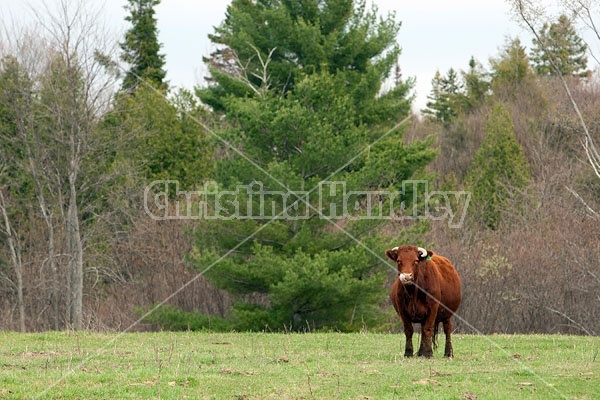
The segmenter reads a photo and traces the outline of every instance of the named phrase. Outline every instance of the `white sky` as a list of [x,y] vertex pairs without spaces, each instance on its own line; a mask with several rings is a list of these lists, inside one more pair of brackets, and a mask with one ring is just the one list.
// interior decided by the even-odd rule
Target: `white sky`
[[[520,27],[510,13],[508,0],[420,0],[403,2],[399,0],[368,0],[368,4],[375,3],[381,13],[396,11],[396,19],[403,23],[397,40],[403,50],[399,61],[404,77],[417,77],[415,111],[424,108],[431,86],[431,81],[437,69],[444,73],[450,68],[466,70],[472,55],[487,68],[489,58],[498,54],[499,49],[505,42],[507,37],[520,37],[524,45],[528,46],[532,43],[529,34]],[[166,56],[167,79],[172,85],[190,88],[203,81],[202,77],[207,71],[202,62],[202,57],[210,54],[211,46],[207,36],[224,19],[226,7],[231,0],[163,0],[157,8],[159,39],[163,45],[162,51]],[[122,40],[123,33],[128,27],[124,20],[126,0],[104,0],[104,12],[108,25],[115,30],[117,40]],[[13,0],[0,0],[0,27],[12,19],[21,19],[29,12],[27,4],[39,4],[40,0],[25,1]],[[44,0],[51,5],[58,0]],[[93,3],[96,8],[100,3]]]

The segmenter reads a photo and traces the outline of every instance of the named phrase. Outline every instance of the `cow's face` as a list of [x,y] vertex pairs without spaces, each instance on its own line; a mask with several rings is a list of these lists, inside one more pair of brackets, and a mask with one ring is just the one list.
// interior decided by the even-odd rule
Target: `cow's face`
[[433,253],[423,248],[412,246],[404,245],[385,251],[388,258],[397,264],[398,272],[398,278],[404,286],[413,284],[417,274],[419,263],[431,256]]

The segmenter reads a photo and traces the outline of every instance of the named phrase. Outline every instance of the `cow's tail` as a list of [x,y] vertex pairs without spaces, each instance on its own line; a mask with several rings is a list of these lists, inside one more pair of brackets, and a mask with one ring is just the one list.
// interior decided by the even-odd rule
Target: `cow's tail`
[[432,341],[434,351],[436,348],[437,350],[438,345],[437,344],[437,338],[439,323],[434,323]]

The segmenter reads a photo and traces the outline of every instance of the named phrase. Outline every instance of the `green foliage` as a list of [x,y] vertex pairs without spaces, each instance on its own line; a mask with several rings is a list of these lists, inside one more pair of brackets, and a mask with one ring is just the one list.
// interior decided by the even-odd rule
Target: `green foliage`
[[0,60],[0,129],[8,135],[15,136],[19,127],[20,120],[26,112],[31,101],[32,82],[22,65],[13,56],[6,56]]
[[[170,331],[200,331],[204,330],[213,331],[227,331],[232,329],[231,324],[222,318],[211,316],[206,316],[200,313],[186,312],[176,307],[168,305],[164,305],[157,308],[143,318],[141,323],[148,324],[154,324],[159,325],[162,329]],[[138,309],[136,313],[144,315],[149,311],[145,309]]]
[[546,22],[539,33],[539,39],[533,38],[533,47],[531,53],[531,60],[538,75],[545,75],[580,76],[586,74],[587,62],[587,55],[586,57],[587,46],[581,37],[579,37],[569,18],[564,14],[559,17],[558,21],[549,25]]
[[486,72],[481,65],[472,57],[469,62],[469,70],[461,72],[462,77],[451,67],[444,77],[438,70],[432,80],[432,89],[431,93],[428,97],[427,108],[422,112],[426,115],[432,116],[434,120],[442,124],[446,129],[460,115],[472,110],[484,103],[489,94],[490,88],[490,83]]
[[488,74],[480,63],[478,62],[472,57],[469,62],[469,70],[463,73],[463,77],[466,94],[465,92],[463,108],[468,111],[476,108],[484,103],[490,93],[490,83]]
[[448,126],[453,118],[457,116],[460,111],[460,96],[463,89],[459,80],[459,76],[452,67],[448,72],[446,76],[442,76],[437,70],[432,82],[432,89],[431,93],[428,97],[427,108],[423,113],[432,115],[436,121]]
[[503,213],[509,205],[509,200],[520,193],[527,185],[530,179],[528,162],[525,158],[523,151],[516,139],[512,120],[509,114],[500,104],[493,108],[485,127],[486,137],[477,151],[471,164],[466,179],[467,186],[472,192],[472,197],[470,209],[481,222],[490,229],[498,228]]
[[[401,128],[391,128],[409,113],[411,83],[398,81],[394,89],[382,91],[382,84],[395,66],[398,53],[395,36],[399,26],[391,16],[377,21],[375,8],[366,13],[364,2],[337,0],[319,4],[311,1],[299,2],[233,1],[228,9],[227,18],[211,38],[224,46],[210,58],[213,85],[198,92],[202,100],[224,115],[218,134],[230,144],[243,152],[243,156],[220,144],[219,153],[227,155],[218,161],[214,175],[220,190],[235,190],[241,185],[255,185],[268,208],[265,219],[204,221],[193,256],[199,271],[209,267],[207,278],[240,299],[231,312],[241,329],[324,329],[356,330],[377,320],[381,312],[379,306],[387,294],[382,288],[387,267],[382,256],[385,245],[391,245],[394,238],[380,234],[384,219],[337,221],[339,228],[328,220],[332,208],[340,216],[344,205],[342,185],[321,187],[324,181],[344,182],[346,192],[362,190],[403,190],[402,181],[423,175],[423,169],[435,156],[430,140],[404,145]],[[260,215],[260,196],[246,191],[225,206],[230,215]],[[350,212],[363,216],[367,211],[367,198],[355,198]],[[385,210],[389,200],[373,205],[373,210]],[[236,57],[237,64],[225,62],[228,56]]]
[[274,313],[284,322],[284,318],[292,317],[291,325],[294,330],[302,329],[301,324],[315,321],[322,327],[344,330],[357,330],[364,326],[373,326],[379,306],[383,300],[381,291],[387,271],[371,272],[373,264],[379,264],[377,259],[363,249],[355,246],[346,246],[350,248],[330,253],[319,253],[311,257],[298,251],[286,267],[285,275],[281,281],[273,284],[270,293],[270,299]]
[[[386,268],[373,269],[379,262],[376,256],[360,246],[347,246],[337,251],[315,251],[311,254],[301,249],[294,251],[278,251],[272,247],[254,242],[249,252],[251,256],[245,261],[230,256],[219,262],[217,267],[206,274],[218,285],[241,298],[247,295],[259,293],[268,294],[268,305],[249,304],[240,302],[232,309],[234,328],[241,330],[274,330],[289,329],[294,330],[333,329],[345,331],[361,329],[364,325],[372,326],[377,322],[379,307],[385,296],[381,289],[387,272]],[[216,256],[208,251],[197,252],[193,257],[202,265],[212,265],[216,260]],[[307,237],[307,244],[314,239]]]
[[122,52],[121,59],[131,66],[123,81],[122,90],[129,92],[135,91],[140,82],[144,81],[159,89],[164,89],[166,85],[164,81],[166,74],[164,68],[165,56],[159,52],[161,45],[158,41],[157,21],[155,17],[155,7],[160,4],[160,0],[128,0],[128,5],[124,7],[130,14],[124,19],[132,25],[125,35],[125,40],[120,44]]
[[31,114],[33,98],[33,83],[23,66],[14,57],[8,56],[0,60],[0,187],[5,185],[11,188],[12,193],[27,197],[32,196],[27,190],[30,180],[26,178],[23,166],[28,155],[23,140],[31,126],[31,119],[27,117]]
[[122,158],[142,167],[142,171],[147,181],[162,180],[179,180],[182,190],[192,190],[208,176],[210,169],[210,158],[212,154],[203,126],[199,122],[203,117],[203,111],[190,92],[181,89],[171,101],[151,86],[140,86],[135,93],[120,98],[118,105],[121,111],[114,114],[105,121],[107,130],[115,129],[121,131],[125,135],[133,135],[132,145],[122,149],[115,159],[116,163]]
[[[360,103],[363,98],[372,99],[379,90],[382,77],[387,78],[390,72],[390,64],[395,63],[400,51],[394,42],[400,26],[391,15],[384,19],[379,18],[375,7],[367,11],[365,1],[333,0],[324,2],[312,1],[257,1],[235,0],[228,6],[226,18],[210,37],[212,42],[224,46],[207,58],[213,84],[199,93],[202,101],[219,111],[224,111],[226,96],[247,97],[253,92],[247,85],[241,83],[237,77],[244,76],[254,88],[268,88],[277,93],[284,93],[290,90],[307,75],[318,73],[341,74],[352,90],[353,100]],[[366,118],[377,108],[373,107],[362,112]],[[265,75],[267,69],[268,83]]]
[[[4,249],[7,241],[5,216],[9,221],[13,235],[21,232],[21,228],[28,225],[27,216],[28,200],[35,197],[34,184],[26,169],[27,161],[27,147],[24,142],[24,138],[31,126],[32,92],[33,83],[23,67],[15,58],[8,56],[0,59],[0,190],[3,200],[0,204],[4,209],[0,214],[0,249]],[[8,267],[10,258],[9,252],[0,252],[0,272],[7,275],[13,276]]]

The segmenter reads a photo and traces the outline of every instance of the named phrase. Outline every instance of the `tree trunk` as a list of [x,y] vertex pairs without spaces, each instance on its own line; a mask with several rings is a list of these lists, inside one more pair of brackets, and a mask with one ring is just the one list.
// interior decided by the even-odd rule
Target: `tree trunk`
[[[20,256],[17,255],[13,262],[15,267],[15,271],[17,283],[17,302],[19,318],[19,332],[26,332],[25,323],[25,311],[23,293],[22,265]],[[14,255],[16,252],[16,248],[11,248],[11,251]]]
[[69,288],[70,301],[69,308],[69,320],[72,330],[82,330],[83,298],[83,251],[80,233],[77,200],[77,194],[74,180],[70,179],[70,194],[66,225],[67,241],[70,256],[69,265],[69,275],[70,273]]
[[46,218],[48,229],[48,254],[50,269],[52,273],[52,294],[53,318],[53,330],[60,330],[60,309],[59,305],[60,295],[60,288],[57,264],[54,255],[55,251],[54,232],[52,221]]

